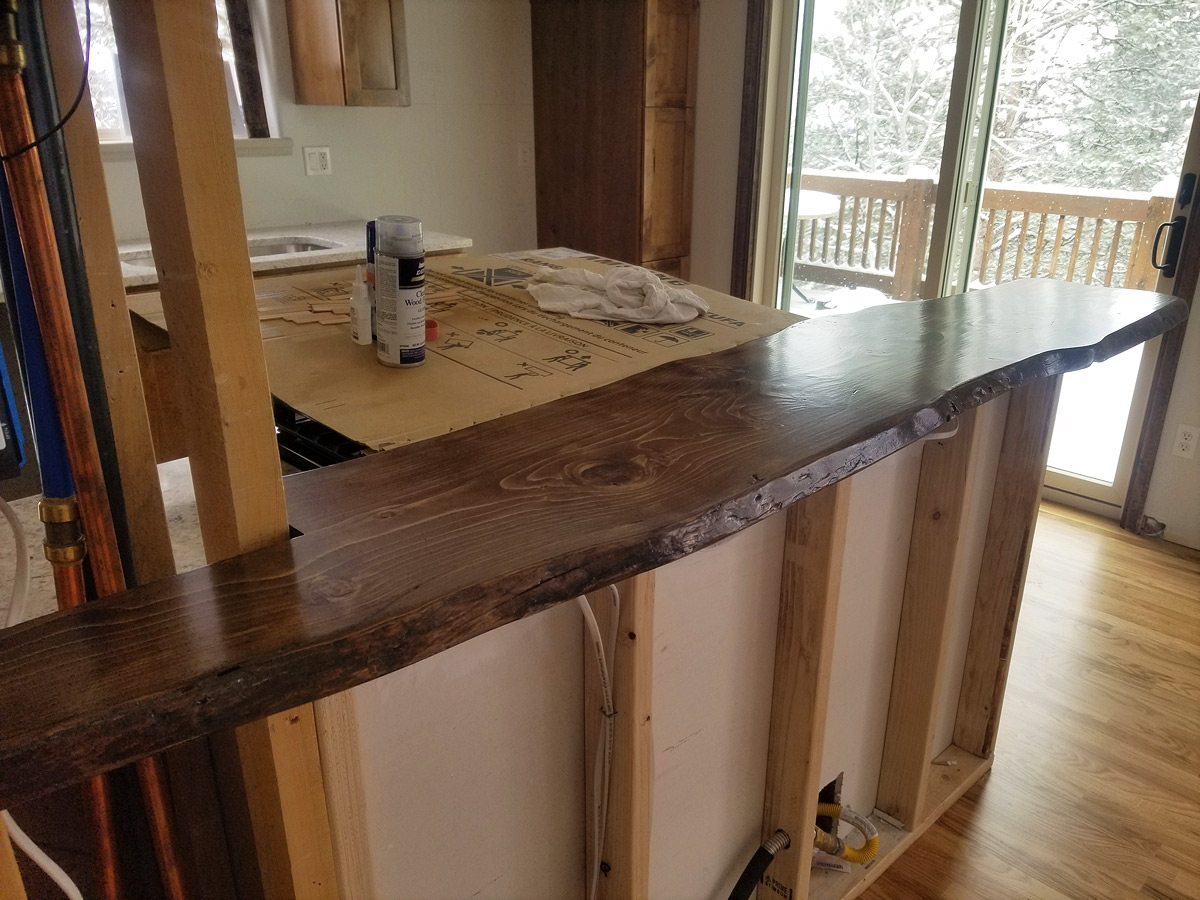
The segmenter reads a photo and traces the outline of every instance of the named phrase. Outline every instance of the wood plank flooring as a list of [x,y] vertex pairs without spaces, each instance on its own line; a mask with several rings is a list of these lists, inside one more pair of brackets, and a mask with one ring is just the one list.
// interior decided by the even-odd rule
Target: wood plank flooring
[[1200,553],[1129,535],[1110,522],[1046,503],[1039,518],[993,769],[862,896],[879,900],[1200,900]]

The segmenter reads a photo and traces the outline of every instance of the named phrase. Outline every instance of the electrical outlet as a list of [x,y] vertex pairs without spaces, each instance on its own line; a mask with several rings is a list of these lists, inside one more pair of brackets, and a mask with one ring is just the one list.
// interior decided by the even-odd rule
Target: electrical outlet
[[331,153],[329,147],[304,147],[303,151],[306,175],[310,176],[317,175],[332,175]]
[[1192,425],[1179,425],[1173,447],[1173,455],[1187,459],[1194,459],[1196,448],[1197,436],[1200,431],[1200,427]]
[[518,142],[517,148],[518,152],[518,168],[529,168],[533,162],[533,156],[532,145],[528,142]]

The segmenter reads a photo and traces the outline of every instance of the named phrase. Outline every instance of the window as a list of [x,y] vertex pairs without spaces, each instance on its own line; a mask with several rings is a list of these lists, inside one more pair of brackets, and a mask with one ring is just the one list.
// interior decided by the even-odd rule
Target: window
[[[265,138],[270,136],[267,121],[247,0],[215,0],[219,39],[221,44],[230,113],[235,138]],[[89,81],[97,127],[102,141],[128,141],[131,135],[122,85],[115,38],[108,0],[75,0],[75,9],[81,42],[86,39],[86,6],[91,16],[91,41]]]

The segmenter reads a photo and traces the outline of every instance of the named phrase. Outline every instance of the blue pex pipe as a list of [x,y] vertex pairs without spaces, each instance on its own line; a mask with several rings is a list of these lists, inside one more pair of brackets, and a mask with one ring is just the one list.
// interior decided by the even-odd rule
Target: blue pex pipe
[[33,296],[6,178],[0,168],[0,203],[10,279],[5,279],[6,289],[12,288],[8,300],[17,328],[24,373],[24,378],[42,483],[43,495],[50,497],[65,498],[75,494],[75,487],[67,456],[56,404],[53,395],[44,349],[33,302]]

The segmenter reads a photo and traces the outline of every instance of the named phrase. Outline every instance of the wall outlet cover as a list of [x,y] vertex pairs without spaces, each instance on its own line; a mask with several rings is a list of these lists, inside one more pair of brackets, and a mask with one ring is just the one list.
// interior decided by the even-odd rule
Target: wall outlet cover
[[329,147],[304,147],[303,152],[306,176],[318,175],[332,175],[331,153]]
[[1173,455],[1187,459],[1194,458],[1196,450],[1197,437],[1200,432],[1200,426],[1180,424],[1178,428],[1172,450]]

